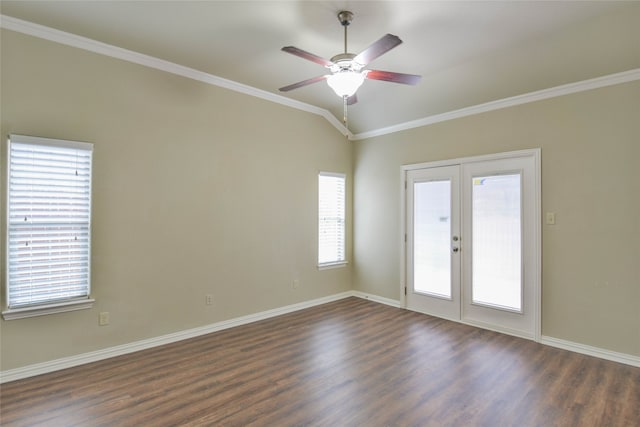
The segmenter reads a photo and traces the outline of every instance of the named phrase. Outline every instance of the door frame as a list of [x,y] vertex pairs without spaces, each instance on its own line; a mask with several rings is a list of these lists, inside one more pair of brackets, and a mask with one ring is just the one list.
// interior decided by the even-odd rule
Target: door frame
[[[532,157],[534,161],[534,213],[535,217],[533,222],[535,230],[533,229],[536,264],[533,274],[534,298],[531,302],[534,315],[534,337],[526,336],[523,337],[540,343],[541,336],[541,224],[541,148],[514,151],[437,161],[414,164],[402,165],[400,173],[401,197],[400,222],[401,226],[400,241],[400,307],[407,309],[406,291],[407,287],[407,241],[408,225],[406,220],[407,186],[407,173],[412,170],[464,164],[469,163],[524,157]],[[478,324],[458,318],[457,322],[462,323],[511,335],[522,336],[509,329],[489,326],[485,324]]]

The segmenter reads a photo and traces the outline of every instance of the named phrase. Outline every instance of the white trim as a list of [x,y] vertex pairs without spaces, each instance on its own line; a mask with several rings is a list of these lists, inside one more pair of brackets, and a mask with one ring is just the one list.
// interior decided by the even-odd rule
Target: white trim
[[534,232],[536,249],[535,254],[536,258],[535,283],[537,290],[534,303],[536,308],[536,318],[534,328],[534,341],[540,342],[542,335],[542,249],[542,181],[541,148],[531,150],[534,158],[535,188],[535,216],[534,225],[536,229]]
[[404,178],[404,171],[454,165],[458,164],[488,161],[533,156],[540,156],[541,151],[538,147],[533,149],[527,149],[474,156],[465,157],[420,163],[403,165],[401,167],[403,173],[402,175]]
[[[448,318],[442,318],[446,320],[475,327],[522,338],[537,341],[542,344],[602,359],[633,366],[640,367],[640,356],[617,352],[605,349],[542,335],[539,339],[523,334],[521,332],[504,328],[499,328],[479,322],[471,322]],[[388,299],[381,297],[356,291],[353,291],[354,296],[365,299],[399,308],[404,308],[404,304],[400,301]],[[420,313],[428,315],[428,313]]]
[[318,174],[320,176],[333,177],[338,178],[342,178],[346,180],[346,175],[345,173],[337,172],[319,171]]
[[[317,238],[318,236],[316,258],[318,261],[317,266],[319,270],[324,270],[344,267],[348,264],[347,257],[347,223],[347,194],[348,190],[347,185],[347,174],[339,172],[319,171],[318,174],[318,206],[317,204],[318,209]],[[342,228],[343,248],[343,258],[322,262],[320,262],[320,237],[321,229],[320,212],[321,206],[320,199],[322,195],[320,192],[321,177],[332,178],[336,178],[342,181],[344,191],[343,192],[343,224]]]
[[4,320],[13,320],[92,308],[95,300],[90,297],[91,293],[91,221],[93,160],[92,159],[94,144],[89,142],[57,139],[15,134],[9,134],[7,142],[7,183],[11,182],[12,172],[15,166],[12,154],[12,147],[22,145],[30,146],[32,149],[39,150],[43,147],[71,149],[75,152],[82,151],[88,154],[88,159],[83,163],[89,167],[87,204],[89,215],[87,222],[88,228],[88,239],[85,252],[88,257],[87,267],[86,293],[71,298],[61,299],[52,299],[29,305],[15,306],[9,295],[12,281],[10,280],[11,272],[9,266],[9,256],[14,255],[10,249],[10,231],[13,227],[9,220],[9,207],[13,196],[8,183],[6,201],[7,205],[6,232],[6,246],[7,262],[5,287],[8,307],[1,314]]
[[566,350],[599,358],[638,367],[640,367],[640,356],[616,352],[609,350],[552,337],[546,336],[543,335],[540,341],[542,344]]
[[[444,319],[458,323],[489,330],[496,332],[536,341],[542,344],[582,354],[633,366],[640,367],[640,356],[617,352],[605,349],[542,335],[538,335],[538,340],[533,337],[524,335],[521,332],[508,329],[497,328],[477,322],[468,322],[455,319]],[[352,291],[353,296],[399,308],[405,308],[402,300],[395,300],[382,297],[358,291]]]
[[92,308],[95,300],[86,298],[80,300],[66,301],[42,305],[19,308],[10,308],[2,312],[2,316],[5,321],[20,319],[39,316],[66,312]]
[[407,300],[404,294],[404,287],[407,286],[406,269],[407,258],[405,236],[407,234],[406,207],[407,200],[406,191],[407,172],[415,170],[498,160],[527,157],[534,157],[534,179],[536,188],[534,196],[535,200],[534,215],[534,239],[536,262],[534,285],[536,287],[534,297],[534,325],[532,335],[494,325],[489,327],[481,322],[472,322],[461,319],[446,318],[450,320],[525,338],[539,342],[541,338],[541,325],[542,321],[541,300],[542,285],[541,280],[541,254],[542,250],[541,241],[541,175],[541,148],[534,148],[514,151],[444,160],[405,165],[401,166],[401,246],[400,260],[401,308],[407,308]]
[[88,151],[92,152],[94,144],[88,142],[56,139],[32,136],[15,134],[9,134],[9,140],[10,142],[33,145],[41,145],[74,149]]
[[386,305],[397,308],[401,308],[401,304],[399,300],[395,300],[359,291],[352,291],[353,296],[363,299],[369,300],[378,303]]
[[[0,371],[0,384],[31,377],[73,367],[172,343],[191,338],[258,321],[350,297],[356,297],[398,308],[402,308],[400,301],[358,291],[347,291],[341,293],[245,316],[200,327],[135,342],[77,355],[3,371]],[[640,357],[599,348],[550,337],[542,336],[541,343],[547,345],[612,361],[640,367]],[[508,331],[496,331],[504,333]]]
[[447,319],[457,322],[482,329],[488,330],[508,335],[530,340],[538,342],[533,334],[529,334],[525,332],[510,328],[474,320],[465,320]]
[[472,106],[427,117],[375,130],[354,134],[351,140],[361,140],[389,134],[442,122],[501,109],[580,92],[596,89],[618,84],[640,80],[640,68],[558,86]]
[[410,311],[434,317],[461,324],[491,331],[534,341],[536,341],[533,336],[514,329],[498,326],[478,321],[471,321],[459,318],[443,315],[442,316],[419,310],[413,310],[409,309],[405,307],[399,307]]
[[400,188],[401,200],[399,224],[400,230],[400,260],[400,308],[407,308],[407,298],[406,294],[408,285],[406,276],[407,240],[408,239],[406,225],[406,210],[407,188],[407,169],[402,165],[400,172]]
[[362,140],[455,119],[551,98],[634,81],[640,80],[640,68],[630,70],[554,87],[489,102],[386,127],[356,134],[351,132],[328,110],[282,96],[174,63],[79,36],[37,24],[0,14],[0,27],[32,36],[119,59],[178,75],[252,96],[324,117],[327,121],[350,140]]
[[341,293],[265,311],[182,331],[108,348],[50,361],[39,363],[5,371],[0,371],[0,384],[85,364],[106,359],[179,341],[262,320],[308,308],[354,296],[352,290]]
[[328,122],[344,135],[352,138],[353,134],[334,116],[328,110],[295,100],[194,69],[164,60],[80,36],[5,15],[0,15],[0,27],[32,36],[114,58],[181,76],[255,97],[304,111],[324,117]]
[[348,263],[348,261],[333,261],[335,262],[330,262],[318,264],[317,266],[318,270],[324,270],[340,268],[346,267]]

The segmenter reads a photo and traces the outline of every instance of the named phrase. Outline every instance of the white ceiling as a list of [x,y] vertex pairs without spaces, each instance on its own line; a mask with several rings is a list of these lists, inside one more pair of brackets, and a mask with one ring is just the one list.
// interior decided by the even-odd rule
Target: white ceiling
[[422,81],[416,87],[369,80],[358,91],[359,103],[349,108],[349,127],[353,133],[362,133],[466,107],[604,75],[640,68],[640,2],[587,1],[280,1],[14,1],[3,0],[0,4],[2,14],[64,31],[155,57],[326,109],[342,120],[342,101],[322,82],[286,93],[277,92],[280,87],[326,73],[321,66],[280,51],[280,47],[292,45],[328,59],[343,50],[343,31],[336,17],[338,11],[346,9],[354,12],[355,18],[349,29],[349,52],[358,53],[386,33],[396,34],[405,42],[374,61],[368,68],[423,75]]

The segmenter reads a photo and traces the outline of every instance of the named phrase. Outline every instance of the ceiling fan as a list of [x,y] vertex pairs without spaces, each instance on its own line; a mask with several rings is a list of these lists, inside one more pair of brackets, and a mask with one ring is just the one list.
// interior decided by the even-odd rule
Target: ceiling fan
[[344,99],[345,115],[344,120],[346,125],[346,106],[357,102],[356,91],[361,86],[365,79],[376,80],[412,85],[418,84],[422,76],[377,70],[364,69],[368,64],[388,51],[402,43],[400,38],[391,34],[387,34],[358,54],[348,53],[347,48],[347,28],[353,20],[353,13],[349,11],[340,11],[337,16],[340,23],[344,28],[344,53],[337,54],[328,60],[293,46],[285,46],[281,50],[321,65],[329,69],[332,73],[301,81],[278,89],[285,92],[325,80],[338,96]]

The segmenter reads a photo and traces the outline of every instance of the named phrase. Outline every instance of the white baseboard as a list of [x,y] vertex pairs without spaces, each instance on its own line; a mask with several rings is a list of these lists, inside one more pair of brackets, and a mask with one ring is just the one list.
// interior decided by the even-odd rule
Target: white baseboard
[[556,338],[546,336],[542,336],[540,342],[543,344],[595,357],[637,367],[640,367],[640,356],[636,356],[624,353],[615,352],[613,351],[587,345]]
[[[640,356],[617,352],[605,349],[556,338],[542,335],[539,341],[542,344],[603,359],[638,367],[640,367]],[[527,339],[534,339],[534,337],[523,335],[519,332],[506,329],[497,329],[489,325],[473,322],[468,322],[452,319],[445,319],[452,321],[466,324],[472,326]],[[390,300],[380,297],[363,293],[354,290],[354,296],[367,299],[374,301],[383,303],[397,307],[401,307],[400,301]]]
[[373,301],[379,303],[391,306],[397,308],[401,307],[399,300],[395,300],[371,294],[366,293],[359,291],[352,291],[352,295],[356,297]]
[[356,296],[353,291],[345,292],[265,311],[178,332],[86,353],[8,370],[0,372],[0,384],[85,364],[102,360],[183,340],[254,322],[289,313],[349,297]]
[[[236,318],[200,327],[135,342],[77,355],[0,372],[0,384],[85,364],[102,360],[179,341],[258,321],[354,296],[360,298],[398,308],[400,307],[400,301],[358,291],[348,291],[341,293],[257,313]],[[640,367],[640,357],[590,346],[543,335],[540,341],[543,344],[620,363]]]

